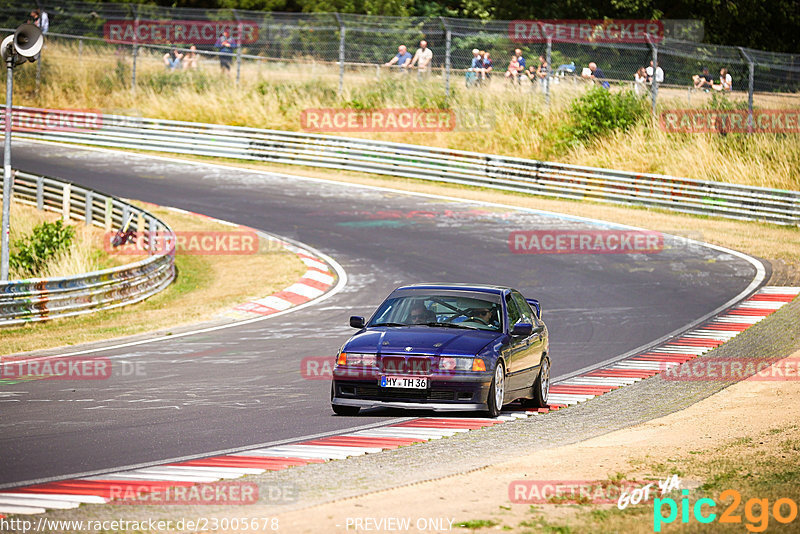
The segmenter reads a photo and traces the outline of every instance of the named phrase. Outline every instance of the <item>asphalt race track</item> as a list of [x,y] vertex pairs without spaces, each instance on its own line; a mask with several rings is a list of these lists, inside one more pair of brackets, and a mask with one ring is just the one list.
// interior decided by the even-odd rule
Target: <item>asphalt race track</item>
[[387,191],[113,153],[15,141],[12,165],[26,171],[64,178],[114,195],[195,211],[301,241],[335,258],[347,271],[349,282],[343,291],[316,306],[246,325],[93,354],[140,365],[138,374],[93,381],[46,380],[0,385],[0,484],[7,485],[277,441],[370,424],[406,415],[400,412],[373,411],[354,418],[333,416],[329,404],[329,381],[303,379],[299,363],[307,356],[333,356],[351,332],[346,322],[351,314],[367,315],[396,285],[421,281],[470,282],[510,285],[541,301],[550,332],[553,375],[557,377],[640,347],[713,311],[746,288],[757,272],[747,260],[713,249],[669,241],[663,252],[652,254],[514,254],[508,249],[510,231],[564,228],[599,228],[588,222],[551,215],[421,197]]

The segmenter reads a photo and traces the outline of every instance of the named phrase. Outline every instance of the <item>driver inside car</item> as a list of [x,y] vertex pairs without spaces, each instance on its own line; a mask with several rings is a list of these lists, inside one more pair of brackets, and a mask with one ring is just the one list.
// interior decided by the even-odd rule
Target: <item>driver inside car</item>
[[436,322],[437,320],[435,313],[427,308],[422,301],[416,301],[410,311],[406,323],[409,324],[425,324],[431,322]]

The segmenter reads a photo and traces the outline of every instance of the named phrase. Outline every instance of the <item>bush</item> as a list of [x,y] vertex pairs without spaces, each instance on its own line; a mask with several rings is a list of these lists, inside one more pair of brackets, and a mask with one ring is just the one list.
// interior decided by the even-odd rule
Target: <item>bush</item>
[[573,145],[602,136],[617,130],[627,131],[647,115],[646,100],[631,91],[623,91],[619,93],[612,93],[600,87],[595,87],[571,103],[569,123],[563,128],[562,140],[568,145]]
[[53,223],[45,222],[33,228],[32,234],[15,241],[14,246],[16,250],[9,255],[9,266],[19,272],[23,272],[30,276],[36,276],[43,271],[48,260],[61,251],[69,247],[75,234],[75,229],[71,226],[63,226],[61,219]]

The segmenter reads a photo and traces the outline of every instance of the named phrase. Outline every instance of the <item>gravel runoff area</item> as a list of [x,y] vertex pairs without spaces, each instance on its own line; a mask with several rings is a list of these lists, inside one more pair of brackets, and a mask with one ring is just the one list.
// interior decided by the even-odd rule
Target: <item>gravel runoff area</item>
[[[523,455],[581,441],[677,412],[729,386],[732,382],[708,381],[668,381],[655,376],[575,406],[550,413],[390,451],[320,464],[312,464],[240,479],[258,485],[260,498],[257,504],[242,506],[141,506],[89,505],[68,511],[50,511],[46,517],[53,519],[122,519],[141,521],[150,518],[178,520],[200,517],[232,518],[237,517],[263,518],[324,503],[473,471]],[[800,349],[800,298],[721,346],[692,362],[700,361],[704,358],[747,358],[777,360]],[[773,274],[771,282],[798,284],[796,277],[779,268]],[[454,499],[459,494],[454,487]]]

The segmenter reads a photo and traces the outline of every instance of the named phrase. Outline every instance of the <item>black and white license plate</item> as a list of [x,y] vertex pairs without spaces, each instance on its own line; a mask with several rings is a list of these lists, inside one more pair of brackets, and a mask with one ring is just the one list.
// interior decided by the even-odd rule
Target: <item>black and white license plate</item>
[[421,389],[428,389],[428,378],[422,377],[385,376],[382,376],[380,383],[381,387],[392,388]]

